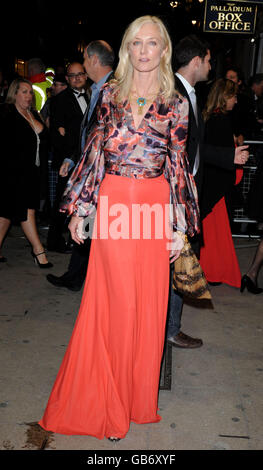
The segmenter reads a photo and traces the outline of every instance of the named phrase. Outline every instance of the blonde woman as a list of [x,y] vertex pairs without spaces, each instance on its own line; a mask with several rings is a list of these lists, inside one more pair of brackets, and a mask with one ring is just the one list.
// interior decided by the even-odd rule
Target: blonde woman
[[[32,247],[32,255],[37,265],[41,268],[49,268],[53,266],[47,259],[44,248],[40,240],[37,229],[35,217],[35,210],[39,207],[40,199],[40,177],[39,170],[42,146],[45,139],[45,127],[37,112],[33,111],[33,104],[34,94],[31,82],[22,78],[17,78],[10,85],[5,103],[0,106],[0,141],[1,169],[2,175],[0,189],[0,250],[12,220],[21,223],[21,227]],[[5,257],[0,254],[0,262],[6,261]]]
[[[47,430],[64,434],[84,434],[116,441],[125,437],[131,422],[140,423],[158,422],[161,418],[157,413],[160,366],[163,350],[169,283],[169,255],[175,259],[183,245],[182,231],[186,230],[191,236],[198,231],[198,210],[195,185],[189,173],[185,150],[188,114],[188,103],[175,92],[171,64],[171,42],[164,24],[156,17],[146,16],[137,19],[129,26],[123,38],[119,54],[119,63],[115,75],[116,79],[104,87],[98,109],[98,124],[89,137],[82,157],[69,182],[62,206],[71,216],[70,228],[73,239],[78,243],[83,243],[82,228],[86,217],[93,217],[97,209],[87,276],[78,318],[67,350],[40,425]],[[169,206],[170,196],[174,213],[173,222],[175,245],[170,247],[165,229],[165,208]],[[149,224],[154,210],[163,233],[156,236],[154,224]],[[184,206],[186,227],[176,215],[177,203]],[[145,207],[151,212],[144,227],[142,219]]]

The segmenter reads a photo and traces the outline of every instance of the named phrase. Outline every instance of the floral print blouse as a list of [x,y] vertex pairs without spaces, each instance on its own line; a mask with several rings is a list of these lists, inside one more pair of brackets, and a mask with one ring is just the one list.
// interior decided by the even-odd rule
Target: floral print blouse
[[[173,230],[185,230],[191,237],[199,231],[199,212],[196,187],[193,177],[190,173],[185,147],[187,137],[188,117],[188,101],[184,98],[177,96],[167,105],[161,97],[157,97],[144,116],[138,128],[135,128],[131,106],[128,100],[118,104],[114,97],[114,84],[108,83],[102,89],[97,109],[99,119],[89,134],[83,153],[68,182],[62,201],[61,210],[82,217],[90,216],[96,210],[100,185],[106,173],[137,178],[155,178],[163,173],[170,186],[170,198],[173,208]],[[178,204],[183,205],[185,211],[186,229],[182,229],[178,218],[176,209]]]

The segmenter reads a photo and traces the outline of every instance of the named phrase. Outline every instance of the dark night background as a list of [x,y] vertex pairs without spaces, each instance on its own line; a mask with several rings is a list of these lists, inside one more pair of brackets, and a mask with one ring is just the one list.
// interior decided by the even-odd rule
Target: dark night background
[[[146,14],[157,15],[163,19],[170,33],[172,42],[176,43],[184,35],[194,32],[206,38],[210,43],[214,57],[225,57],[230,56],[236,47],[237,41],[245,39],[233,34],[226,34],[202,33],[202,26],[205,1],[201,3],[197,0],[180,0],[182,5],[172,9],[169,0],[137,0],[105,1],[77,0],[73,2],[66,3],[55,1],[36,0],[27,2],[23,1],[1,4],[0,35],[1,46],[0,51],[0,66],[11,71],[14,67],[14,62],[16,58],[27,60],[33,57],[41,57],[45,64],[54,66],[61,65],[73,60],[82,60],[82,53],[77,49],[80,43],[85,44],[94,39],[104,39],[112,45],[117,55],[123,33],[130,22],[137,17]],[[197,19],[197,25],[193,26],[191,20]]]

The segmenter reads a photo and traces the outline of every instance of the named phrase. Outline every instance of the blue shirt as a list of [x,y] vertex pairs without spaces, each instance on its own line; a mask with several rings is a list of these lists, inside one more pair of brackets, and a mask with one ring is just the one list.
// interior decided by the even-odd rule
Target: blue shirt
[[90,120],[90,118],[95,107],[98,99],[101,87],[106,83],[108,76],[112,73],[111,71],[103,77],[99,82],[95,83],[92,84],[91,89],[92,90],[90,102],[89,107],[88,116],[88,120]]

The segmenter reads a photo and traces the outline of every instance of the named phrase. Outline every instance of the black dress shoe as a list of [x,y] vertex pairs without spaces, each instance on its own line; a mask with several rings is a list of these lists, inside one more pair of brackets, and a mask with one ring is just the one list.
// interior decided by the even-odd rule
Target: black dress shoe
[[255,294],[259,294],[263,292],[263,289],[256,286],[258,285],[252,281],[251,278],[246,275],[244,275],[241,280],[241,285],[240,292],[242,293],[245,289],[245,287],[248,291],[249,292]]
[[53,285],[57,287],[64,287],[72,291],[78,291],[80,290],[82,286],[80,285],[75,285],[71,282],[67,280],[62,276],[61,277],[53,275],[54,274],[48,274],[46,277],[48,281],[49,282]]
[[203,345],[203,341],[202,340],[197,338],[193,338],[187,335],[182,332],[179,332],[178,334],[172,337],[167,338],[167,341],[175,347],[184,348],[190,348],[188,349],[198,348],[202,346]]

